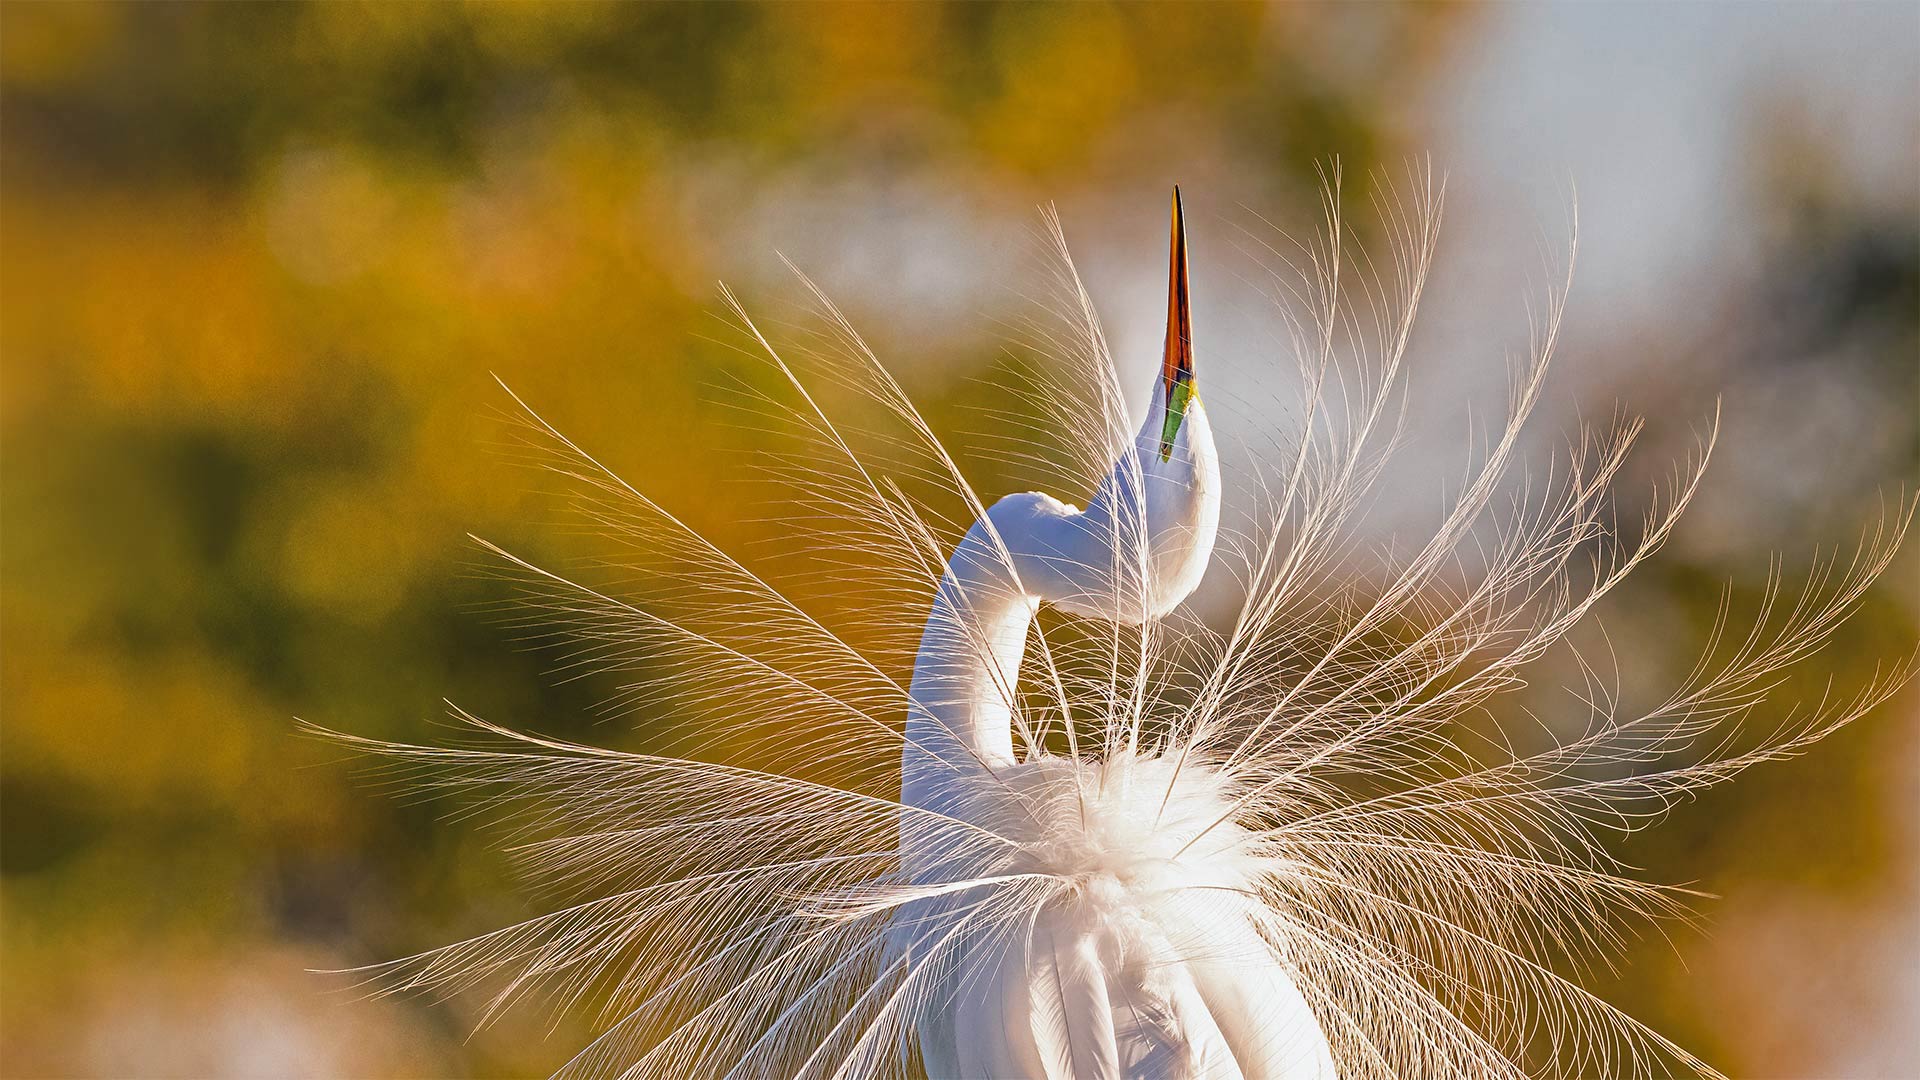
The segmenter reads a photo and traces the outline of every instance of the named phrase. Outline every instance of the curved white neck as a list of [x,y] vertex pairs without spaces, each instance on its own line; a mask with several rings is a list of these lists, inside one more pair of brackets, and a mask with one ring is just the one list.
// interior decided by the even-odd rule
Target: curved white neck
[[917,655],[911,686],[902,794],[907,805],[932,806],[940,789],[960,778],[995,772],[1016,762],[1012,733],[1012,709],[1029,629],[1041,599],[1024,582],[1020,564],[1030,562],[1018,553],[1003,553],[996,536],[1030,539],[1031,528],[1008,528],[1018,521],[1063,520],[1073,511],[1044,496],[1033,494],[1004,498],[988,512],[994,528],[976,522],[958,546],[940,582]]
[[1158,460],[1159,409],[1152,409],[1145,425],[1083,512],[1042,493],[1016,494],[1000,500],[968,531],[947,565],[922,636],[909,693],[911,701],[903,758],[902,801],[909,806],[941,809],[944,790],[1016,763],[1012,718],[1028,631],[1041,601],[1081,615],[1134,625],[1172,609],[1196,587],[1210,556],[1218,525],[1218,468],[1206,416],[1196,400],[1170,462]]

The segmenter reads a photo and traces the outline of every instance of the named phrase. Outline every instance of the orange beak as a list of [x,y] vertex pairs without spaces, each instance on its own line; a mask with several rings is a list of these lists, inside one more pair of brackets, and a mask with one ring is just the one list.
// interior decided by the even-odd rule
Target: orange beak
[[1179,190],[1176,185],[1173,191],[1167,325],[1163,357],[1162,384],[1166,407],[1160,448],[1162,461],[1169,458],[1189,402],[1194,394],[1192,340],[1187,246],[1183,210]]

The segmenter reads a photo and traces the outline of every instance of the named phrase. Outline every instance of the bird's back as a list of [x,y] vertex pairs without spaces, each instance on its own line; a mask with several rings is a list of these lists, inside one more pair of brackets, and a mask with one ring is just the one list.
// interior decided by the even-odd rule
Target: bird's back
[[[1336,1075],[1314,1019],[1296,987],[1249,925],[1225,923],[1209,928],[1183,927],[1173,935],[1151,922],[1065,914],[1041,917],[1028,940],[997,939],[960,958],[950,977],[951,1009],[930,1011],[920,1033],[923,1058],[931,1078],[1083,1080],[1331,1080]],[[1175,938],[1209,939],[1202,953],[1186,957]]]
[[918,1024],[921,1052],[930,1077],[993,1080],[1031,1077],[1052,1080],[1332,1080],[1335,1074],[1317,1021],[1274,947],[1262,936],[1229,824],[1207,843],[1186,847],[1183,841],[1222,810],[1221,791],[1205,767],[1190,765],[1177,777],[1164,759],[1124,757],[1116,764],[1091,765],[1044,757],[1004,771],[988,791],[1001,793],[997,812],[974,805],[977,821],[1025,841],[1023,857],[994,871],[1044,874],[1065,884],[1042,906],[1017,919],[982,918],[979,897],[953,896],[907,916],[906,924],[950,941],[937,986]]

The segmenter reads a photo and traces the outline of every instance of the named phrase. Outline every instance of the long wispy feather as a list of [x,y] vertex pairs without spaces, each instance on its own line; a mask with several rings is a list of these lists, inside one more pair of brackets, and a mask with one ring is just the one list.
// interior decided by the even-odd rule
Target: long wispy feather
[[[1807,703],[1776,701],[1787,670],[1811,665],[1895,554],[1915,509],[1903,500],[1848,556],[1826,555],[1791,593],[1776,569],[1746,630],[1724,604],[1700,661],[1663,700],[1634,709],[1569,634],[1673,533],[1714,448],[1713,430],[1630,524],[1618,520],[1613,493],[1642,427],[1633,419],[1582,436],[1545,471],[1523,469],[1521,441],[1559,338],[1566,282],[1548,296],[1500,417],[1432,531],[1376,573],[1359,572],[1363,517],[1405,429],[1407,347],[1439,233],[1441,186],[1425,171],[1377,203],[1391,243],[1383,266],[1355,251],[1329,187],[1325,230],[1309,240],[1253,236],[1304,396],[1296,422],[1244,436],[1268,443],[1234,485],[1258,503],[1247,524],[1222,535],[1242,599],[1221,630],[1182,610],[1135,626],[1058,617],[1036,623],[1019,685],[1003,687],[1024,762],[1058,761],[1070,783],[1010,789],[1008,821],[964,820],[897,800],[912,656],[949,551],[989,504],[896,381],[821,290],[801,275],[813,320],[780,347],[728,292],[727,307],[767,377],[742,383],[736,400],[755,416],[778,415],[795,444],[757,462],[785,492],[806,584],[843,586],[835,617],[812,613],[574,444],[516,397],[515,452],[560,480],[582,529],[612,545],[613,557],[553,571],[480,540],[510,588],[512,617],[533,639],[564,644],[563,673],[611,675],[610,713],[670,719],[670,746],[651,756],[553,740],[452,711],[475,735],[471,746],[404,745],[330,733],[426,789],[456,789],[509,825],[512,854],[572,901],[536,919],[362,971],[381,991],[485,992],[488,1016],[528,998],[598,1009],[602,1034],[560,1071],[564,1077],[878,1077],[920,1072],[915,1025],[979,1006],[967,941],[1028,939],[1079,887],[1037,852],[1062,822],[1144,807],[1165,865],[1200,868],[1167,889],[1194,917],[1249,920],[1306,999],[1345,1078],[1718,1075],[1703,1061],[1581,987],[1578,975],[1660,920],[1687,917],[1695,892],[1637,881],[1609,852],[1609,839],[1655,823],[1680,800],[1762,762],[1792,757],[1901,690],[1915,673],[1912,656],[1888,662],[1864,688]],[[1088,493],[1133,431],[1099,320],[1050,211],[1044,227],[1057,261],[1041,317],[1012,329],[1046,364],[1027,372],[1027,409],[994,426],[998,461],[1051,474],[1050,491]],[[1469,724],[1557,649],[1581,672],[1575,714],[1521,735]],[[904,836],[935,837],[945,876],[902,867]],[[1214,962],[1205,933],[1156,945],[1194,966]],[[1074,957],[1032,957],[1069,985]],[[715,763],[747,748],[754,768]]]

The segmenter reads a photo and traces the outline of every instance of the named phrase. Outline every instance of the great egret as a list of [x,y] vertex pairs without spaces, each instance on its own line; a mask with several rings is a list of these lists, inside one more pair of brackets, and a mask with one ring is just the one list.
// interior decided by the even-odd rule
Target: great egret
[[[526,448],[567,484],[589,530],[617,545],[606,582],[544,570],[488,544],[544,629],[574,644],[570,664],[618,674],[616,708],[673,720],[684,755],[614,751],[541,738],[454,712],[494,745],[415,746],[336,736],[521,823],[515,854],[577,900],[538,918],[369,970],[386,990],[493,988],[486,1015],[537,992],[599,1005],[603,1033],[561,1070],[564,1076],[740,1077],[1460,1077],[1717,1073],[1565,976],[1565,964],[1618,946],[1625,930],[1684,912],[1690,893],[1635,881],[1608,853],[1601,834],[1639,829],[1689,794],[1761,762],[1793,756],[1900,690],[1914,670],[1909,657],[1849,698],[1831,697],[1750,733],[1743,725],[1788,667],[1815,655],[1893,557],[1914,508],[1904,504],[1848,558],[1818,562],[1797,599],[1770,587],[1750,633],[1709,640],[1706,657],[1666,699],[1629,711],[1575,652],[1567,635],[1667,537],[1698,484],[1713,438],[1633,529],[1611,520],[1608,493],[1640,425],[1586,438],[1537,485],[1516,482],[1519,433],[1539,397],[1565,294],[1554,292],[1497,434],[1487,441],[1431,534],[1377,576],[1354,570],[1354,525],[1397,437],[1403,359],[1438,227],[1439,189],[1418,175],[1410,198],[1385,200],[1395,259],[1353,267],[1331,195],[1327,229],[1273,271],[1307,407],[1251,484],[1270,497],[1246,529],[1221,528],[1222,475],[1194,369],[1183,220],[1175,192],[1167,334],[1144,424],[1131,425],[1091,301],[1062,253],[1057,327],[1032,334],[1058,367],[1036,381],[1063,446],[1083,468],[1086,511],[1034,492],[985,503],[893,378],[809,281],[824,328],[797,351],[779,349],[733,304],[772,376],[750,392],[783,412],[803,449],[768,466],[820,529],[794,545],[859,597],[841,623],[818,618],[526,410]],[[1452,723],[1522,682],[1521,669],[1557,649],[1590,680],[1553,740],[1461,742]],[[1181,613],[1217,549],[1231,554],[1245,594],[1224,633]],[[864,448],[816,389],[849,391],[895,424]],[[712,761],[733,735],[750,744],[757,769]]]
[[1061,885],[1060,893],[1023,921],[967,928],[965,897],[904,904],[895,933],[899,949],[950,967],[942,986],[953,1008],[928,1010],[918,1021],[920,1047],[930,1075],[942,1077],[1163,1077],[1334,1078],[1331,1051],[1314,1015],[1248,906],[1259,873],[1244,830],[1212,821],[1227,809],[1222,779],[1199,762],[1181,766],[1172,753],[1142,754],[1133,730],[1105,756],[1016,756],[1011,706],[1036,608],[1045,602],[1088,618],[1137,625],[1170,613],[1198,584],[1214,549],[1220,514],[1220,473],[1212,432],[1195,382],[1184,218],[1177,188],[1173,203],[1165,344],[1146,419],[1082,512],[1040,492],[1003,497],[967,532],[945,569],[916,659],[902,765],[902,804],[987,828],[1016,842],[1015,852],[946,843],[947,833],[909,817],[902,830],[901,861],[908,880],[947,891],[952,882],[1026,874]]

